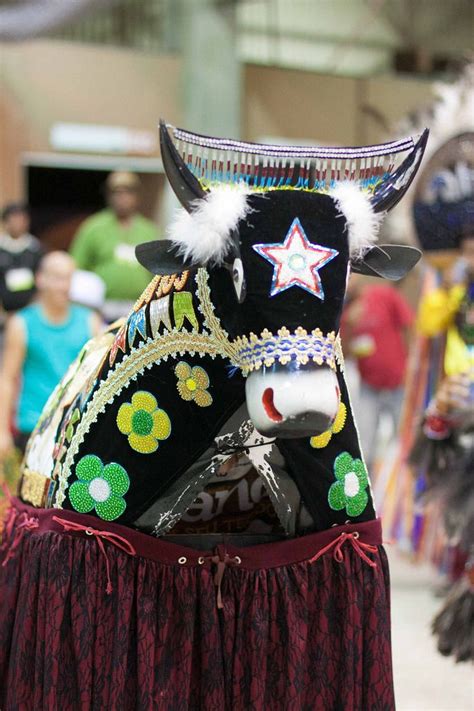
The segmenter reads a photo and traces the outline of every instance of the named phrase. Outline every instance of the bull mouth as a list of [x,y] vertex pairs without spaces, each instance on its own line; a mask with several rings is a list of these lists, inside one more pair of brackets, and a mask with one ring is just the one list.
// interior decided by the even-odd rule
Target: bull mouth
[[283,420],[273,419],[267,410],[267,415],[275,424],[266,426],[263,428],[256,427],[258,431],[265,436],[287,439],[299,439],[320,434],[328,430],[332,420],[322,413],[304,413],[296,417],[283,417]]
[[283,415],[279,412],[274,403],[274,393],[273,388],[266,388],[263,393],[262,398],[262,403],[265,411],[267,415],[272,421],[277,422],[283,422]]

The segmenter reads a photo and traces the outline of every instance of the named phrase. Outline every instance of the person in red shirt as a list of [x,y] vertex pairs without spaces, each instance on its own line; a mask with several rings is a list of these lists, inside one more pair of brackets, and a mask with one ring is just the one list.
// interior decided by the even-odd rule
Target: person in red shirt
[[397,289],[385,283],[374,282],[373,279],[353,274],[350,279],[347,303],[343,316],[341,332],[346,353],[356,359],[360,378],[359,405],[359,415],[358,422],[362,448],[368,466],[370,467],[374,459],[378,427],[382,413],[389,413],[396,429],[403,399],[403,389],[408,352],[408,338],[409,330],[414,320],[414,313],[405,299]]

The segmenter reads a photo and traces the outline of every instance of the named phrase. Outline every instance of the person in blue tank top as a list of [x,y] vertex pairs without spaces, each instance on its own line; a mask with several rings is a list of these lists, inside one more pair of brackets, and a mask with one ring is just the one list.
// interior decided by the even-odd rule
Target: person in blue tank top
[[[2,369],[0,376],[0,460],[10,452],[14,444],[23,450],[49,396],[85,343],[101,329],[100,318],[90,309],[71,303],[69,296],[72,277],[76,267],[73,259],[65,252],[54,251],[43,258],[36,276],[37,300],[19,312],[9,320],[6,330],[5,347]],[[14,413],[17,436],[13,442],[11,426]]]

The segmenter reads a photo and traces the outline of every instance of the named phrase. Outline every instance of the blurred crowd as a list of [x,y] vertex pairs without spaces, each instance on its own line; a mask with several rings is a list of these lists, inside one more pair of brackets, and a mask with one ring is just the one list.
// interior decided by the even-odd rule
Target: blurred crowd
[[52,251],[45,253],[39,240],[30,233],[30,217],[28,205],[17,202],[5,205],[2,212],[3,229],[0,238],[0,399],[0,462],[5,462],[16,450],[23,454],[29,437],[49,396],[85,343],[107,324],[126,316],[149,280],[148,272],[135,260],[135,245],[157,237],[156,226],[139,213],[140,183],[137,175],[124,171],[110,173],[106,182],[106,207],[83,222],[73,239],[69,251]]

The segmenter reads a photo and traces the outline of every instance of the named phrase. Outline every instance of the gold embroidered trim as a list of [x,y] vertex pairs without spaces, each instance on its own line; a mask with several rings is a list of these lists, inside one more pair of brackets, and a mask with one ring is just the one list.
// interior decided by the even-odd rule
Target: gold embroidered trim
[[176,275],[175,274],[174,287],[176,291],[181,291],[184,287],[186,285],[189,274],[189,270],[186,270],[182,272],[180,276]]
[[223,328],[218,317],[216,316],[211,298],[210,290],[208,282],[209,278],[207,270],[200,268],[197,273],[196,277],[197,287],[197,294],[199,301],[198,309],[203,316],[204,320],[203,328],[209,331],[212,335],[222,346],[226,354],[232,358],[235,354],[235,349],[229,340],[228,334]]
[[178,292],[182,290],[186,283],[189,275],[189,270],[186,270],[179,274],[160,276],[162,275],[156,275],[150,282],[135,303],[133,309],[136,313],[144,304],[148,304],[152,299],[155,294],[158,299],[164,295],[168,295],[173,289]]
[[185,271],[178,275],[178,274],[167,276],[162,277],[157,289],[157,298],[161,298],[161,296],[169,294],[173,289],[178,292],[183,289],[188,279],[189,271]]
[[149,302],[152,298],[161,280],[161,276],[156,275],[150,282],[138,298],[133,307],[133,311],[137,312],[144,304]]
[[172,291],[174,284],[174,275],[164,275],[161,279],[156,292],[157,298],[161,298],[162,296],[167,295]]
[[21,492],[21,497],[24,501],[29,503],[36,507],[45,507],[47,492],[51,482],[50,478],[36,472],[27,468],[25,468],[22,475]]

